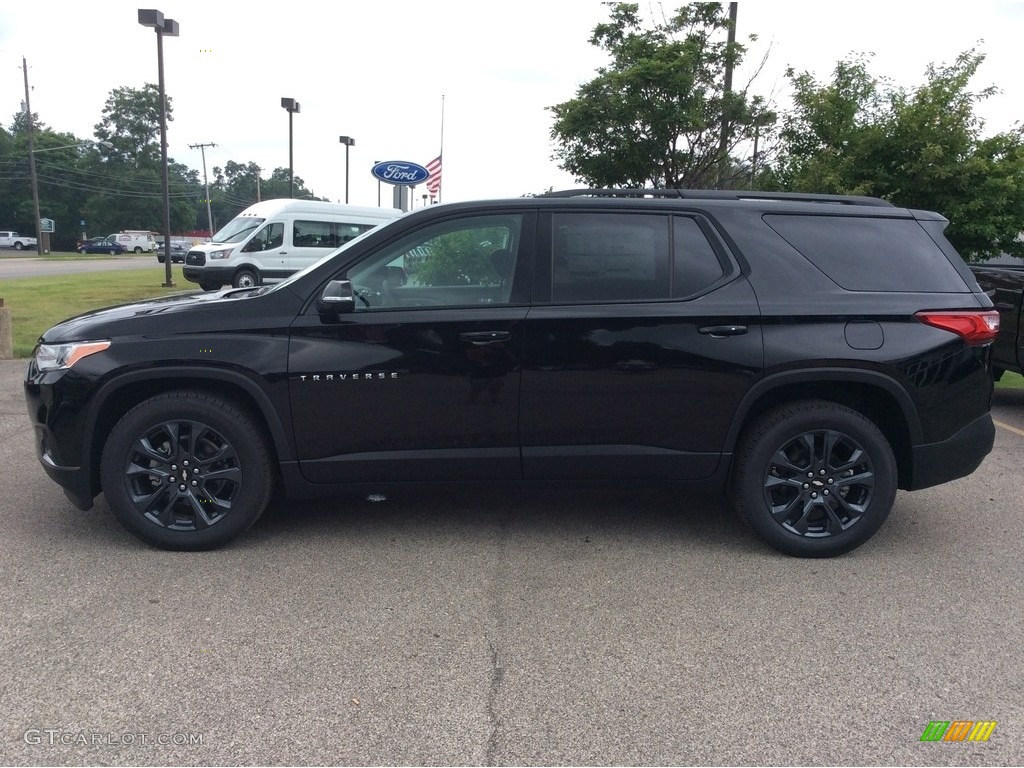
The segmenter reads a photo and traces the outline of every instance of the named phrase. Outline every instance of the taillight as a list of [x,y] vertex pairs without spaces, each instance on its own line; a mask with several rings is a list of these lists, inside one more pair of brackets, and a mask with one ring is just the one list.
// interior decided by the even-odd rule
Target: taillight
[[924,311],[918,312],[914,315],[919,321],[932,326],[955,333],[961,337],[969,345],[978,345],[990,342],[996,338],[999,328],[999,314],[996,310],[962,311]]

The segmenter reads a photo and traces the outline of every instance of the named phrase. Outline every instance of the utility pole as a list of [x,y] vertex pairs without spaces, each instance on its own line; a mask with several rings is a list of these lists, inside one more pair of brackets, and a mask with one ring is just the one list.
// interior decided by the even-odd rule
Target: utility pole
[[733,68],[733,58],[731,52],[735,45],[738,8],[738,2],[730,2],[729,7],[730,19],[727,38],[727,42],[729,53],[726,58],[724,81],[722,121],[719,150],[719,169],[718,188],[721,188],[728,165],[728,143],[732,113],[729,103],[731,99]]
[[202,143],[198,144],[190,144],[189,147],[193,149],[200,148],[202,155],[204,183],[206,194],[206,204],[208,215],[210,238],[214,233],[214,228],[212,216],[210,196],[205,159],[205,147],[216,147],[216,143]]
[[261,202],[261,176],[260,176],[262,169],[256,165],[256,190],[257,198],[256,202]]
[[31,185],[33,198],[35,222],[35,231],[37,243],[37,255],[43,256],[43,241],[41,229],[41,217],[38,190],[38,181],[35,161],[34,142],[34,123],[30,103],[30,91],[27,73],[27,62],[23,55],[23,66],[25,89],[25,112],[27,120],[28,143],[29,153]]

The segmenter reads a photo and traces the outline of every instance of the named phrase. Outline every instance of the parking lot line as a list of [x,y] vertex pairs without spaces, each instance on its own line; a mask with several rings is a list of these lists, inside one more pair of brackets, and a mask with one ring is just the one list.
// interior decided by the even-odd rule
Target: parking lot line
[[1024,430],[1020,429],[997,420],[993,420],[994,424],[999,427],[1015,433],[1019,435],[1024,436]]

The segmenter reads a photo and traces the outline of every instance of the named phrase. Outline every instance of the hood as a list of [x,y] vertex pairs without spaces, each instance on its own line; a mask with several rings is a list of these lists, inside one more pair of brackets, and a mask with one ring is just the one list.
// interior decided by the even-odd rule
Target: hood
[[[56,343],[108,338],[120,336],[170,335],[176,332],[188,333],[205,329],[211,331],[232,329],[246,325],[251,328],[255,317],[268,322],[281,311],[290,319],[297,312],[296,297],[288,291],[277,290],[263,293],[266,289],[228,289],[218,292],[196,292],[182,293],[96,310],[70,318],[54,326],[42,334],[40,341],[47,343]],[[261,302],[258,308],[251,302]]]

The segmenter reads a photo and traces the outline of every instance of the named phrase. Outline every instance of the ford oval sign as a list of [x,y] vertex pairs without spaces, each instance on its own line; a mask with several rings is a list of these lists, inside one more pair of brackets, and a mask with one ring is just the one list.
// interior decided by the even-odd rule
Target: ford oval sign
[[381,181],[394,185],[416,185],[426,181],[430,174],[426,168],[416,163],[404,161],[384,161],[374,165],[371,171],[372,175]]

